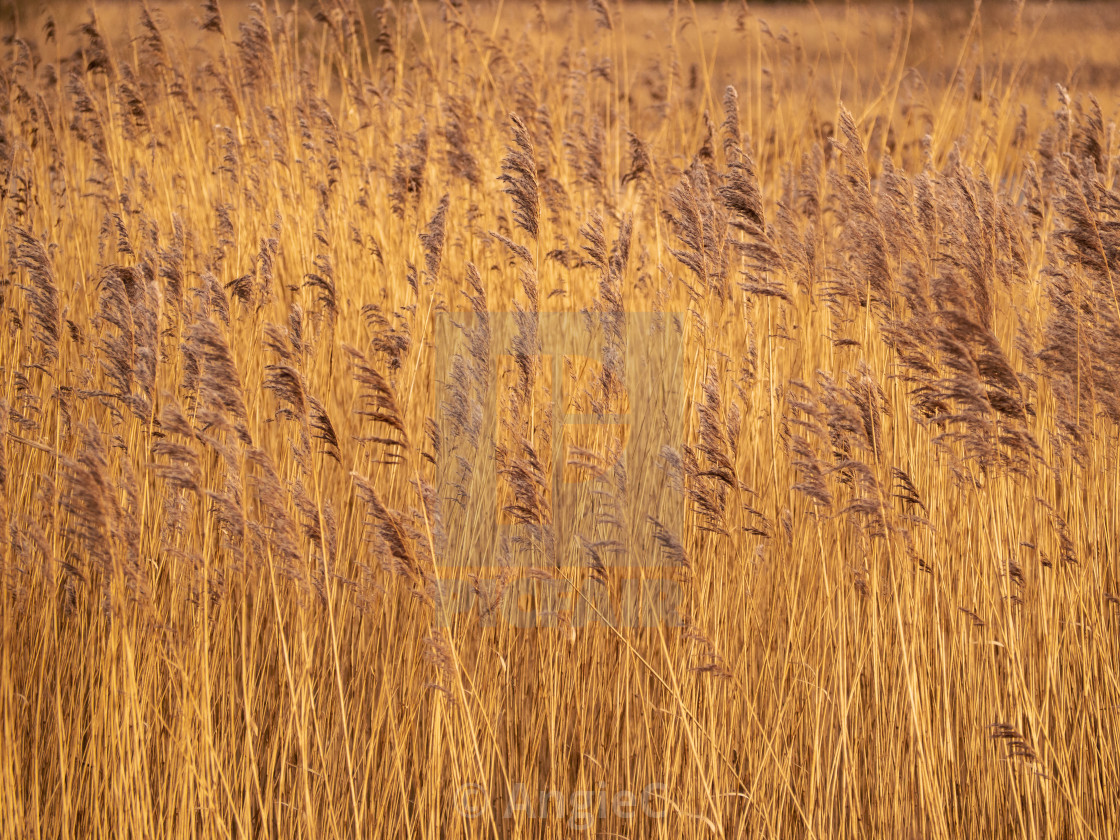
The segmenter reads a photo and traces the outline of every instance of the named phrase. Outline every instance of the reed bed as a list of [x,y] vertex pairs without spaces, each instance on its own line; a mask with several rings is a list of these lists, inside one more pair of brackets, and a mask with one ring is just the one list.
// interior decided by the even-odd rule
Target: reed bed
[[809,33],[767,22],[765,8],[619,5],[319,4],[233,6],[210,0],[198,7],[21,8],[0,50],[0,829],[2,837],[1108,837],[1115,831],[1120,773],[1120,181],[1114,73],[1070,38],[1064,74],[1051,44],[1080,18],[1024,6],[961,15],[947,54],[928,10],[774,10]]

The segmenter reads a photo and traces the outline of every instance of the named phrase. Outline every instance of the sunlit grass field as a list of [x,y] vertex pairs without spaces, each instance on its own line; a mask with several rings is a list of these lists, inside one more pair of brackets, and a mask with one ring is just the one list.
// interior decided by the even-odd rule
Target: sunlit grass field
[[407,837],[1110,838],[1120,822],[1120,64],[1114,46],[1120,10],[1110,4],[874,5],[631,3],[207,3],[15,4],[0,15],[0,838],[264,838]]

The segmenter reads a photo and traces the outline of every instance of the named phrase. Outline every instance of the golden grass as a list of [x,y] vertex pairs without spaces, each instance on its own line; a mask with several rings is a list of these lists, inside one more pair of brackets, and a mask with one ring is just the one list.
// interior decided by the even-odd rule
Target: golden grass
[[316,8],[108,5],[79,18],[70,4],[12,14],[0,62],[0,825],[2,837],[324,837],[351,836],[1110,837],[1118,818],[1120,547],[1120,214],[1113,6],[880,9],[640,5],[395,4],[363,9],[339,0]]

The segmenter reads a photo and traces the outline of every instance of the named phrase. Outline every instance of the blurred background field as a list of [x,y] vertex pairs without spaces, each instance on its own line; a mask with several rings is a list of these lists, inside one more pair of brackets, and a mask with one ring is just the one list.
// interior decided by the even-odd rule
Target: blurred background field
[[[863,68],[865,81],[870,85],[895,34],[895,21],[908,10],[906,3],[824,3],[695,3],[699,31],[718,62],[731,69],[741,48],[744,23],[757,19],[776,38],[791,37],[811,59],[821,55],[821,68],[830,78],[842,64],[847,74]],[[1111,2],[1057,2],[1024,4],[1021,24],[1016,26],[1017,2],[982,3],[977,41],[964,53],[967,59],[999,62],[1000,53],[1017,37],[1041,27],[1028,55],[1015,55],[1025,65],[1024,77],[1032,85],[1062,84],[1089,87],[1105,95],[1117,88],[1116,57],[1111,36],[1120,21],[1120,10]],[[973,18],[973,3],[954,0],[914,3],[906,63],[934,85],[950,78]],[[75,0],[42,4],[16,0],[0,8],[0,21],[8,31],[32,32],[48,15],[57,22],[57,33],[65,47],[91,4]],[[658,35],[670,3],[628,2],[624,4],[626,30],[631,36]],[[187,0],[154,4],[166,26],[192,40],[200,5]],[[495,2],[475,4],[482,20],[500,15],[500,27],[516,31],[527,24],[533,5]],[[593,25],[579,3],[551,2],[542,4],[554,30]],[[138,4],[103,0],[95,5],[108,33],[125,33],[136,22],[128,12]],[[222,7],[232,25],[243,21],[248,13],[249,2],[231,2]],[[430,19],[438,18],[438,4],[422,1],[419,6]],[[629,46],[641,50],[640,40]]]
[[[751,92],[745,116],[753,137],[766,129],[781,141],[781,121],[815,119],[830,131],[835,102],[842,101],[884,118],[882,96],[890,91],[895,132],[909,135],[900,161],[914,164],[914,138],[930,132],[942,146],[976,128],[951,119],[933,123],[968,97],[986,107],[966,116],[981,121],[1001,110],[1006,115],[1023,105],[1030,115],[1053,107],[1056,85],[1092,93],[1108,116],[1120,105],[1120,64],[1112,36],[1120,25],[1120,5],[1111,2],[983,3],[976,10],[972,3],[950,0],[913,3],[662,3],[628,2],[621,6],[619,37],[625,37],[632,110],[665,111],[665,103],[652,101],[648,75],[663,59],[669,17],[675,14],[681,27],[675,40],[683,89],[678,122],[699,102],[730,84]],[[510,3],[494,1],[472,5],[472,13],[487,33],[523,42],[547,32],[557,43],[588,44],[598,24],[580,2]],[[99,2],[95,7],[78,2],[7,4],[0,14],[8,30],[35,33],[50,19],[62,52],[76,47],[79,27],[94,7],[107,38],[121,44],[136,35],[136,3]],[[205,48],[209,38],[197,30],[201,7],[192,1],[156,4],[156,19],[187,48]],[[399,33],[418,46],[426,33],[439,33],[440,3],[386,4],[414,22]],[[232,33],[245,21],[253,4],[238,1],[222,7]],[[291,10],[309,28],[316,5],[281,3],[276,8]],[[382,6],[357,3],[367,16]],[[779,158],[786,150],[779,146],[768,150]]]

